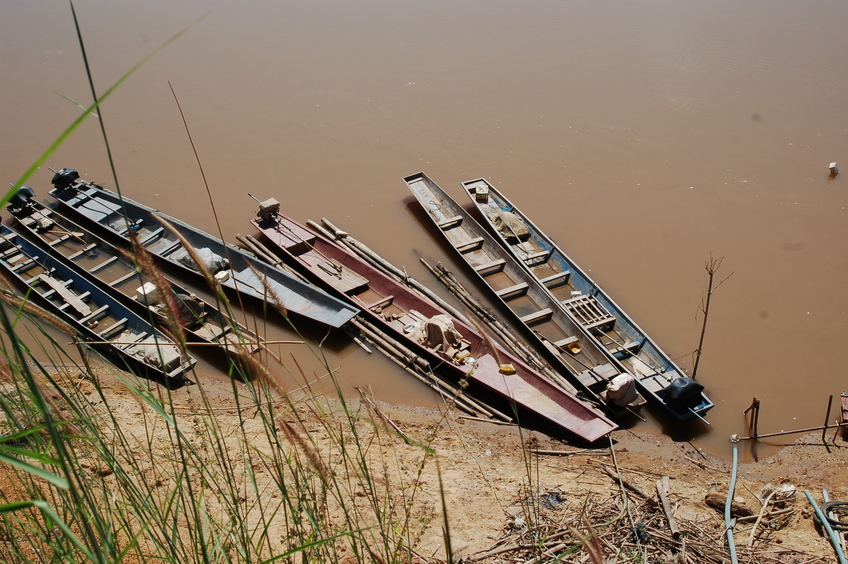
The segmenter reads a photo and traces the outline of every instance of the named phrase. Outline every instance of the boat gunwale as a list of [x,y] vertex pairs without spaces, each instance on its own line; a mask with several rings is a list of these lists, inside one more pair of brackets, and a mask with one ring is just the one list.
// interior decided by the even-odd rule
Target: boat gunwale
[[[539,281],[541,286],[556,299],[552,292],[541,281],[524,262],[516,257],[513,247],[494,226],[482,208],[482,206],[471,193],[470,186],[484,182],[490,194],[495,194],[496,198],[510,207],[509,212],[518,216],[531,230],[531,239],[542,239],[544,244],[549,248],[551,256],[558,253],[562,258],[564,263],[568,266],[572,277],[576,273],[586,281],[593,289],[592,297],[602,296],[605,301],[612,305],[615,311],[611,312],[617,318],[617,322],[623,321],[635,330],[645,342],[650,344],[658,357],[680,377],[688,377],[665,351],[661,349],[651,337],[627,314],[623,308],[569,256],[563,251],[555,241],[542,230],[506,196],[486,179],[480,178],[462,182],[464,192],[468,195],[488,226],[500,243],[533,278]],[[687,413],[679,411],[668,405],[663,398],[641,385],[644,391],[653,396],[676,416],[681,419],[693,419]],[[697,416],[702,416],[716,405],[701,391],[702,403],[692,409]],[[667,374],[669,370],[665,371],[645,378],[650,378],[654,376]],[[591,332],[586,332],[600,344]],[[637,376],[637,381],[641,383],[642,379]],[[493,204],[502,209],[499,203]]]

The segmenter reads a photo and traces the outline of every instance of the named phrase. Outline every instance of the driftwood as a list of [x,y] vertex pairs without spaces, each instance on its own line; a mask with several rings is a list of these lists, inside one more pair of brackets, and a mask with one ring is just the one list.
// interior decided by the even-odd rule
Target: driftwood
[[[706,494],[704,501],[707,505],[719,511],[724,511],[727,497],[726,494],[713,492]],[[753,514],[752,510],[745,505],[743,501],[738,501],[737,499],[733,499],[730,508],[731,516],[735,518],[751,516]]]
[[[522,508],[508,517],[502,535],[488,547],[476,553],[462,555],[462,561],[518,563],[539,562],[599,562],[622,564],[635,564],[639,562],[674,562],[678,564],[725,564],[729,562],[727,546],[723,546],[724,523],[718,520],[697,518],[692,520],[685,517],[675,518],[678,536],[666,527],[666,509],[660,504],[640,503],[626,509],[620,496],[613,495],[611,485],[608,491],[598,495],[577,491],[570,487],[561,492],[544,492],[528,496],[524,492],[515,504]],[[749,547],[740,555],[739,562],[745,564],[784,564],[788,562],[822,564],[829,560],[796,550],[787,549],[764,540],[758,548]],[[593,557],[588,542],[595,542],[602,550],[602,555]],[[587,467],[589,472],[607,473],[608,468],[599,465]],[[553,493],[556,497],[557,504],[545,503]]]
[[656,483],[656,487],[663,511],[664,511],[671,533],[674,538],[679,538],[680,532],[675,518],[672,511],[668,497],[670,493],[670,480],[668,476],[663,476],[662,480],[658,480]]

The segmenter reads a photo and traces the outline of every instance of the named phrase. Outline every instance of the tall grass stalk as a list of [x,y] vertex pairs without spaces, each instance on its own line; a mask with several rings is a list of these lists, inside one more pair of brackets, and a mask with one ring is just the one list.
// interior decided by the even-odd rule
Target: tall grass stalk
[[[195,374],[184,388],[160,385],[102,363],[86,345],[69,348],[57,331],[73,334],[71,327],[20,297],[4,291],[0,309],[0,520],[0,562],[172,562],[177,563],[363,562],[390,563],[419,561],[415,551],[422,531],[440,512],[418,495],[443,421],[437,422],[423,443],[406,442],[365,410],[362,404],[348,402],[321,347],[310,347],[330,376],[334,394],[313,394],[308,382],[318,376],[306,374],[294,357],[288,376],[306,382],[306,394],[288,394],[280,375],[246,350],[228,351],[231,400],[223,407]],[[105,99],[146,61],[185,32],[185,28],[153,51],[99,97],[91,87],[95,100],[22,175],[15,186],[21,186]],[[226,297],[210,273],[204,273],[220,310],[234,314]],[[445,493],[441,493],[447,560],[453,559]],[[139,270],[152,279],[159,277],[154,263],[140,251]],[[187,346],[180,326],[172,321],[172,331],[181,347]],[[537,478],[528,460],[528,483]],[[3,206],[14,193],[14,188],[0,202]],[[38,343],[33,351],[24,342]]]

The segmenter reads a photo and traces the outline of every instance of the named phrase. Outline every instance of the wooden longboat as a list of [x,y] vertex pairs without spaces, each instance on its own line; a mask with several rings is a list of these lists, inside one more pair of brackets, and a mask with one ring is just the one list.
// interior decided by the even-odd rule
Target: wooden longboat
[[86,277],[80,275],[69,266],[25,239],[7,225],[0,225],[0,266],[24,288],[29,288],[49,310],[76,330],[90,346],[103,352],[112,362],[125,361],[125,367],[165,381],[169,380],[184,381],[186,372],[192,369],[197,361],[189,355],[185,355],[174,342],[145,319],[108,294]]
[[714,405],[703,392],[702,385],[695,385],[688,399],[674,399],[669,396],[669,387],[690,386],[694,383],[626,313],[621,307],[521,211],[490,183],[483,178],[464,182],[463,186],[483,218],[502,245],[533,277],[541,288],[547,291],[618,364],[635,376],[642,392],[654,399],[678,419],[686,420],[703,417]]
[[[573,318],[560,307],[557,300],[541,287],[471,215],[422,172],[404,179],[410,190],[459,257],[475,272],[480,283],[491,290],[494,296],[512,315],[514,322],[523,328],[527,337],[541,353],[550,359],[557,371],[614,415],[621,415],[626,409],[637,410],[646,402],[632,385],[633,377],[618,363],[609,358],[596,342],[587,336]],[[630,387],[622,405],[615,403],[607,389],[626,381]],[[548,283],[557,283],[554,278]]]
[[318,283],[360,308],[365,316],[427,361],[432,368],[449,369],[457,379],[465,378],[488,393],[493,392],[544,419],[589,442],[596,441],[617,428],[616,424],[570,393],[542,376],[499,346],[494,351],[490,341],[422,296],[387,276],[366,262],[332,242],[279,213],[277,201],[269,200],[261,204],[260,217],[252,221],[280,255]]
[[221,310],[172,279],[160,272],[161,286],[143,274],[126,252],[92,233],[55,210],[50,209],[33,199],[34,194],[29,187],[22,187],[7,208],[30,238],[65,258],[81,275],[91,277],[102,291],[113,295],[142,316],[147,316],[149,311],[154,313],[154,322],[168,329],[165,313],[168,301],[175,306],[180,326],[197,342],[215,345],[232,352],[258,352],[263,339],[235,320],[232,315],[224,315]]
[[184,271],[197,275],[200,271],[180,241],[164,224],[163,219],[191,245],[221,285],[257,300],[275,302],[287,312],[302,316],[335,328],[341,327],[358,313],[357,309],[317,288],[261,261],[235,247],[185,223],[88,181],[80,180],[76,170],[64,168],[55,173],[52,182],[55,188],[48,193],[64,207],[76,213],[108,240],[128,246],[130,230],[135,233],[139,242],[152,254]]

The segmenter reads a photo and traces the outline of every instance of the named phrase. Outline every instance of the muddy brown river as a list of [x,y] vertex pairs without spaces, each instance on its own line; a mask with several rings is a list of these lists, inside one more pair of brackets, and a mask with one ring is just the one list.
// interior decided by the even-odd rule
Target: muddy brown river
[[[248,194],[281,200],[284,213],[299,221],[326,217],[429,286],[446,295],[417,259],[420,255],[465,274],[449,252],[432,237],[401,178],[422,170],[465,205],[461,182],[483,176],[511,198],[606,290],[686,371],[692,369],[702,321],[699,310],[707,285],[706,261],[722,258],[697,377],[715,404],[709,426],[683,430],[641,423],[727,457],[731,433],[745,433],[742,412],[756,395],[762,402],[760,432],[822,425],[828,396],[848,390],[844,356],[848,339],[848,252],[848,38],[848,3],[838,0],[807,2],[765,0],[553,1],[257,1],[113,2],[78,0],[75,5],[97,91],[101,94],[143,58],[183,28],[191,27],[129,77],[104,103],[101,110],[122,192],[208,231],[217,232],[213,204],[225,238],[255,232],[248,222],[257,207]],[[70,10],[65,2],[0,2],[0,151],[6,182],[15,182],[92,100]],[[379,400],[434,405],[431,394],[388,361],[340,339],[325,351],[345,392],[368,385]],[[85,178],[115,188],[99,126],[90,118],[61,145],[28,182],[45,199],[53,168],[76,167]],[[306,347],[279,344],[277,370],[297,386],[322,370]],[[179,100],[208,183],[208,193],[171,88]],[[828,165],[835,160],[846,172],[830,179]],[[200,371],[217,372],[213,363],[200,363]]]

